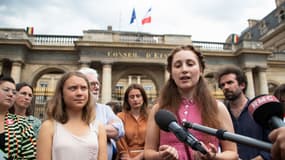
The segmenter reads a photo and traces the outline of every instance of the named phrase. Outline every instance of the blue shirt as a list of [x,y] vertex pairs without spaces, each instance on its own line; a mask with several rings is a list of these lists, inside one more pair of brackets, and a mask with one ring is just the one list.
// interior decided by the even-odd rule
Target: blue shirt
[[[119,139],[120,137],[124,136],[124,132],[125,133],[123,124],[120,118],[116,116],[110,106],[104,104],[96,103],[95,112],[96,112],[96,116],[95,121],[98,121],[104,125],[106,125],[110,123],[111,121],[112,126],[117,129],[118,133],[118,135],[115,140]],[[113,150],[115,148],[113,148],[115,144],[114,140],[110,139],[112,140],[108,140],[107,146],[108,156],[108,160],[112,160]]]
[[41,124],[41,120],[31,115],[29,116],[26,117],[26,118],[28,122],[32,125],[36,139],[38,136],[39,131]]
[[[270,142],[268,138],[268,135],[270,131],[265,129],[255,122],[248,111],[248,104],[244,107],[238,118],[235,118],[231,112],[229,108],[229,104],[228,103],[227,107],[230,113],[234,128],[235,132],[236,133],[245,136],[257,139],[263,141]],[[264,160],[270,160],[271,158],[270,153],[257,148],[237,143],[238,153],[240,158],[244,160],[248,160],[253,158],[259,155],[263,157]]]

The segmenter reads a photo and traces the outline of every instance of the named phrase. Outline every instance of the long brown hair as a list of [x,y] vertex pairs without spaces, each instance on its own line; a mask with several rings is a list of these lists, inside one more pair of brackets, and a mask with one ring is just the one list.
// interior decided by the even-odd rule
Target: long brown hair
[[92,122],[95,118],[94,101],[93,97],[90,91],[90,86],[88,80],[85,75],[79,72],[69,72],[65,74],[59,79],[59,80],[57,84],[56,89],[53,96],[49,102],[48,100],[47,109],[47,113],[48,119],[53,119],[64,124],[65,123],[69,120],[68,114],[66,112],[66,108],[63,97],[63,88],[65,84],[65,83],[70,77],[74,76],[79,77],[84,79],[87,84],[88,88],[88,98],[89,96],[87,103],[83,108],[82,115],[82,120],[88,124]]
[[124,111],[130,111],[131,109],[131,107],[128,101],[129,93],[130,91],[134,89],[138,89],[140,92],[143,98],[143,104],[141,108],[141,113],[145,113],[143,114],[147,115],[147,111],[148,101],[147,95],[144,89],[141,85],[137,84],[131,84],[126,90],[124,95],[123,110]]
[[[167,82],[161,91],[159,99],[159,107],[162,108],[166,108],[170,110],[175,113],[178,111],[178,108],[181,103],[182,99],[179,92],[176,84],[171,75],[172,73],[172,66],[173,58],[177,52],[181,51],[182,50],[188,50],[193,52],[197,57],[201,71],[204,72],[205,67],[205,63],[204,58],[201,52],[197,51],[193,46],[189,45],[185,45],[176,48],[172,50],[171,54],[168,56],[167,61],[167,70],[170,74],[170,76]],[[219,127],[220,123],[218,120],[217,116],[218,110],[217,106],[217,102],[215,98],[208,87],[206,82],[203,76],[200,76],[200,77],[193,93],[193,99],[197,105],[199,108],[200,106],[201,113],[202,123],[210,127],[217,128]]]

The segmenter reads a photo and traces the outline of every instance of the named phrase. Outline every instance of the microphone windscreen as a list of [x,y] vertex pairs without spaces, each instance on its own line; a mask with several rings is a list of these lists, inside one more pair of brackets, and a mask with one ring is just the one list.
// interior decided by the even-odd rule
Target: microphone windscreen
[[155,115],[155,120],[160,129],[164,130],[165,131],[169,132],[169,131],[168,127],[170,123],[174,121],[175,122],[177,122],[175,115],[171,112],[167,110],[163,109],[160,109]]
[[283,119],[283,109],[282,105],[276,97],[272,95],[259,95],[251,100],[249,103],[249,107],[248,108],[249,112],[257,123],[258,123],[262,126],[268,128],[270,128],[268,121],[272,118],[270,117],[276,116],[282,119]]

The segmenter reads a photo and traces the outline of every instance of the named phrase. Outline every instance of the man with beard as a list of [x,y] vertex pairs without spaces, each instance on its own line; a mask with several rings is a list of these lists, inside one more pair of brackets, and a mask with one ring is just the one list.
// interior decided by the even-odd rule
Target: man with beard
[[[253,119],[248,111],[248,107],[249,99],[245,94],[247,87],[247,79],[245,75],[241,69],[237,67],[233,66],[225,66],[218,71],[217,75],[217,79],[219,87],[223,92],[225,97],[225,103],[231,116],[232,121],[234,126],[235,133],[260,140],[269,142],[268,137],[269,130],[266,130],[256,123]],[[238,148],[238,152],[240,159],[247,160],[251,159],[258,160],[263,160],[261,159],[267,160],[271,159],[270,154],[271,153],[241,144],[237,144]]]

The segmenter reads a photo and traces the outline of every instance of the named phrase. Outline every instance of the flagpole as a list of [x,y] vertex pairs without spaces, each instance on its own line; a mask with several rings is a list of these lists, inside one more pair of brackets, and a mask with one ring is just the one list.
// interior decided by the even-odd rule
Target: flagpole
[[151,13],[152,7],[149,7],[149,8],[141,21],[143,30],[145,28],[143,28],[145,24],[146,23],[151,23]]
[[136,22],[137,34],[139,31],[139,24],[137,19]]
[[[139,27],[138,22],[136,15],[135,7],[133,7],[132,13],[131,17],[130,24],[137,23],[135,24],[136,26],[136,32],[138,36],[138,30],[139,32],[138,25]],[[139,36],[137,39],[139,40]]]
[[140,26],[140,31],[143,32],[144,32],[144,24],[143,26],[142,21],[144,17],[143,16],[140,20],[141,28]]
[[122,13],[120,9],[119,18],[119,30],[120,32],[121,24],[121,18],[122,14],[120,13]]

